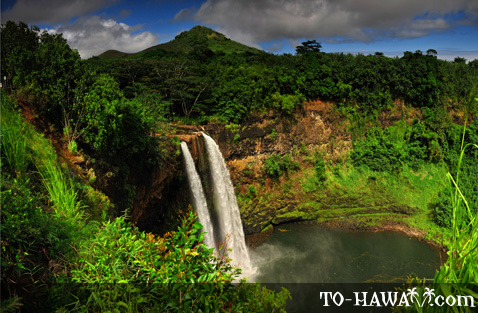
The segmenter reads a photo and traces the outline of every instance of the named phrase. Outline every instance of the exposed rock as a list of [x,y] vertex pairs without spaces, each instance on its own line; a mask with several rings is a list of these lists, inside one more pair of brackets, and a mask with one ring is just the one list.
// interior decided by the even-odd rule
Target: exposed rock
[[[132,222],[143,230],[157,232],[164,232],[170,230],[175,226],[178,218],[179,210],[187,208],[190,203],[189,192],[189,188],[182,169],[182,158],[177,162],[164,164],[160,167],[152,170],[146,169],[139,173],[135,173],[135,179],[136,191],[131,216]],[[188,145],[192,156],[197,164],[205,150],[202,141],[202,134],[198,132],[187,134],[174,134],[169,136],[174,137],[178,137],[180,141],[185,141]]]
[[203,136],[201,132],[192,132],[189,134],[171,134],[167,136],[172,137],[170,138],[176,137],[180,140],[178,141],[183,141],[187,143],[191,154],[194,160],[197,161],[201,153],[204,153],[204,148],[202,143],[202,139],[199,139]]
[[85,162],[85,158],[81,155],[73,155],[71,158],[71,162],[74,164],[80,164],[84,162]]
[[[296,151],[305,146],[310,150],[318,150],[325,154],[327,159],[333,162],[341,162],[352,148],[352,141],[348,130],[350,122],[335,110],[331,102],[312,101],[307,103],[301,111],[290,117],[275,116],[272,111],[264,114],[251,114],[246,123],[239,125],[227,125],[211,122],[204,126],[174,125],[177,133],[169,135],[187,143],[200,174],[208,203],[212,203],[212,198],[207,158],[200,132],[205,132],[217,142],[229,169],[237,193],[247,194],[251,189],[261,190],[262,194],[277,189],[276,184],[280,186],[291,183],[284,181],[284,177],[275,182],[264,174],[264,161],[273,153],[282,155]],[[356,210],[370,213],[381,212],[386,205],[382,202],[371,202],[362,207],[360,198],[354,199],[350,198],[342,199],[334,195],[334,199],[328,198],[318,206],[308,206],[299,198],[275,195],[272,201],[265,203],[249,203],[247,209],[241,211],[245,234],[249,236],[255,234],[262,239],[262,231],[273,224],[302,220],[336,218],[355,214]],[[179,164],[179,168],[163,168],[157,173],[149,173],[152,182],[146,187],[139,188],[135,205],[134,217],[137,221],[141,220],[146,221],[152,220],[159,207],[165,207],[164,203],[169,203],[171,197],[182,197],[183,205],[189,200],[183,195],[189,192]],[[380,117],[385,126],[393,123],[403,114],[403,106]],[[411,207],[391,206],[386,210],[399,214],[409,214],[414,211]],[[304,170],[311,165],[302,161],[300,169]],[[302,188],[299,182],[289,188]],[[142,211],[151,209],[151,214]],[[317,195],[314,197],[324,197],[327,195]],[[180,203],[176,198],[174,203]],[[320,200],[314,199],[316,204]],[[173,179],[167,178],[173,175]]]
[[273,233],[273,225],[270,224],[270,225],[263,230],[262,231],[246,235],[246,243],[248,246],[253,248],[260,245],[261,244]]
[[181,173],[177,164],[164,164],[163,166],[152,171],[145,171],[135,177],[140,177],[135,181],[136,190],[131,217],[132,222],[143,230],[158,232],[158,229],[162,229],[168,224],[176,218],[177,214],[169,209],[173,207],[174,197],[173,193],[188,192],[183,188],[175,188],[182,185],[182,179],[178,178]]
[[244,138],[254,139],[256,138],[263,137],[266,135],[266,131],[264,128],[256,127],[258,126],[254,126],[248,128],[244,131],[240,133],[240,136]]

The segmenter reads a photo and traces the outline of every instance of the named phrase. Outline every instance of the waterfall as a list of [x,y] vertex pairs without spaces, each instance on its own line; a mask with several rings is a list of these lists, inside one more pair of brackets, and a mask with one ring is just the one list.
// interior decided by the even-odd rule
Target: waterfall
[[245,272],[250,272],[252,269],[250,261],[248,248],[246,247],[244,234],[239,210],[229,172],[227,168],[223,157],[218,146],[213,139],[206,134],[202,133],[204,137],[205,144],[208,156],[209,166],[212,178],[214,208],[218,216],[219,223],[219,234],[215,234],[223,239],[227,237],[227,248],[233,250],[228,254],[232,261],[232,265],[240,267]]
[[201,183],[200,178],[196,170],[194,162],[187,145],[185,142],[181,142],[181,149],[185,162],[186,170],[188,181],[189,186],[192,194],[193,206],[196,211],[198,215],[199,221],[203,226],[204,236],[204,242],[207,246],[215,248],[215,244],[213,227],[211,221],[204,192]]

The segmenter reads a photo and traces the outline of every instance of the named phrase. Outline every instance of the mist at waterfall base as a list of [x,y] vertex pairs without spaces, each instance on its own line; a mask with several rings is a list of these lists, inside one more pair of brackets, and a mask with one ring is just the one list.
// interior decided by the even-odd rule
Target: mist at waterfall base
[[302,224],[286,224],[276,226],[272,235],[265,243],[251,251],[251,261],[260,271],[253,277],[254,281],[269,283],[324,283],[405,282],[408,277],[433,278],[436,270],[441,266],[440,252],[424,243],[396,232],[354,232],[337,229],[328,229],[315,224]]
[[274,226],[273,234],[261,245],[252,250],[250,254],[252,263],[258,269],[256,274],[251,277],[250,282],[256,281],[273,290],[278,290],[282,287],[286,287],[292,295],[292,301],[287,301],[286,312],[390,312],[390,307],[356,307],[352,301],[340,306],[324,307],[324,301],[320,297],[320,292],[339,292],[351,299],[354,292],[392,292],[403,288],[408,278],[433,278],[443,261],[444,254],[424,243],[396,232],[357,232],[326,228],[310,223],[293,223]]
[[219,148],[212,138],[203,134],[212,182],[215,221],[212,221],[200,179],[186,143],[181,143],[189,185],[192,195],[194,207],[198,213],[198,217],[206,233],[204,242],[218,253],[220,243],[227,235],[228,239],[227,248],[233,249],[229,254],[232,265],[240,267],[243,271],[242,277],[248,278],[248,282],[260,282],[275,290],[285,285],[291,292],[293,299],[287,306],[287,312],[309,312],[316,308],[318,291],[328,291],[334,284],[358,289],[357,283],[397,283],[400,287],[409,277],[432,278],[442,262],[440,252],[423,243],[399,233],[387,232],[374,233],[327,229],[315,224],[287,224],[275,226],[273,233],[263,244],[250,251],[246,246],[240,214],[230,176]]

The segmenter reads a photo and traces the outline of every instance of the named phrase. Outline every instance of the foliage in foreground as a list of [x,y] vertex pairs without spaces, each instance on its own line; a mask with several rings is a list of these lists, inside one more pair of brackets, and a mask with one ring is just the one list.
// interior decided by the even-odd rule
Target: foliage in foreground
[[285,304],[288,294],[285,290],[276,294],[257,285],[243,284],[232,285],[232,281],[238,278],[241,270],[232,268],[225,256],[217,258],[212,255],[213,250],[202,244],[198,244],[202,239],[203,234],[199,232],[202,226],[195,221],[195,215],[191,212],[183,217],[181,226],[176,232],[168,233],[162,238],[140,232],[129,225],[121,217],[111,222],[107,221],[97,228],[94,236],[82,243],[79,249],[79,261],[72,271],[72,280],[80,285],[81,292],[84,296],[70,310],[75,311],[105,311],[110,310],[175,312],[179,311],[198,312],[216,311],[239,312],[243,311],[258,312],[268,312],[279,311]]
[[[179,229],[160,238],[140,231],[129,224],[124,217],[98,222],[85,220],[85,212],[98,210],[81,204],[71,176],[58,163],[57,157],[51,144],[22,120],[9,97],[2,97],[1,125],[2,139],[2,213],[2,311],[21,309],[25,311],[48,312],[58,310],[65,312],[98,312],[113,311],[120,312],[143,311],[203,311],[234,312],[243,311],[266,312],[282,311],[290,294],[285,290],[276,293],[254,284],[234,283],[241,271],[231,266],[226,254],[216,257],[212,255],[212,250],[202,244],[202,226],[195,222],[195,214],[186,214]],[[24,153],[19,158],[13,157],[16,153]]]

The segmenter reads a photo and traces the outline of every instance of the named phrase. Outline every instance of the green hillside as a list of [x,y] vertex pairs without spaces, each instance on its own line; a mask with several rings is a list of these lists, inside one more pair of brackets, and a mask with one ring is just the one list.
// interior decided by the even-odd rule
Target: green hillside
[[116,50],[108,50],[104,52],[98,57],[103,58],[118,58],[125,57],[132,54],[123,52]]
[[103,53],[98,57],[103,58],[116,58],[131,55],[135,55],[143,57],[153,56],[158,54],[163,55],[169,53],[177,54],[178,53],[190,53],[194,51],[201,51],[203,52],[209,50],[216,54],[257,54],[262,52],[261,50],[241,44],[228,38],[224,35],[209,28],[199,25],[192,28],[191,30],[183,32],[176,36],[174,40],[151,47],[135,54],[131,54],[123,53],[118,51],[110,50]]

